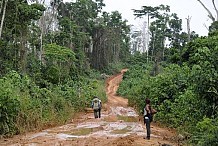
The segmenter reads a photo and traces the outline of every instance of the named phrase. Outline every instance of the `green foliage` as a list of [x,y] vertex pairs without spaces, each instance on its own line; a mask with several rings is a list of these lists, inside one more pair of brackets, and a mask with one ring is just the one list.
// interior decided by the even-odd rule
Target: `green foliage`
[[[141,114],[144,104],[144,100],[146,97],[151,98],[153,105],[158,111],[158,113],[155,118],[163,123],[177,128],[181,126],[185,126],[186,131],[190,131],[193,129],[193,125],[205,116],[211,116],[211,107],[212,109],[211,101],[206,98],[202,98],[202,94],[201,94],[195,90],[197,85],[201,79],[199,78],[194,80],[197,74],[195,69],[191,69],[187,66],[170,65],[165,67],[160,74],[154,77],[150,76],[149,72],[151,68],[147,67],[139,66],[136,65],[131,68],[124,74],[123,81],[118,89],[118,93],[123,96],[126,96],[129,100],[129,104],[136,107]],[[214,110],[212,110],[214,115]],[[201,88],[205,88],[204,86]]]
[[144,101],[144,100],[146,97],[146,95],[144,95],[145,92],[149,94],[147,91],[149,90],[151,86],[149,85],[143,86],[145,85],[144,83],[151,79],[148,76],[149,72],[146,70],[150,67],[145,65],[141,66],[139,65],[135,65],[128,69],[128,71],[124,74],[123,79],[118,89],[117,93],[128,98],[129,102],[129,105],[134,106],[139,109],[142,109],[143,103],[140,101]]
[[[176,13],[170,13],[170,7],[166,5],[160,5],[155,7],[147,6],[143,6],[141,10],[134,10],[134,15],[137,17],[141,17],[146,16],[148,20],[147,24],[150,32],[151,34],[151,40],[149,43],[148,54],[150,58],[154,61],[158,61],[158,62],[166,60],[169,53],[168,49],[166,49],[165,42],[168,38],[169,45],[170,47],[175,48],[176,48],[176,50],[180,51],[184,45],[188,40],[188,35],[184,33],[181,33],[182,27],[182,20],[178,17]],[[177,59],[176,56],[172,56],[174,60]]]
[[147,57],[145,53],[141,54],[140,52],[135,52],[134,54],[129,57],[126,61],[126,65],[127,63],[128,67],[131,67],[133,65],[143,65],[147,63],[147,58],[146,60]]
[[[17,116],[20,109],[20,103],[18,99],[18,97],[13,91],[18,89],[16,88],[20,85],[15,83],[20,80],[20,76],[19,76],[14,72],[11,73],[11,74],[4,78],[0,79],[0,135],[11,134],[16,134],[17,128],[15,125],[16,119]],[[14,82],[15,84],[13,84]]]
[[218,144],[218,120],[217,118],[215,119],[204,118],[202,121],[198,122],[196,128],[197,128],[196,131],[195,135],[192,137],[194,137],[192,142],[199,146],[207,146],[209,145],[214,146]]
[[33,4],[29,5],[26,3],[27,4],[23,3],[20,3],[17,7],[18,10],[20,14],[19,17],[20,15],[20,21],[25,22],[26,22],[30,23],[32,19],[34,20],[38,20],[43,13],[44,10],[45,12],[45,7],[43,5],[37,4]]
[[107,73],[105,74],[112,75],[118,73],[124,68],[125,68],[125,67],[124,63],[120,62],[116,63],[111,63],[101,72]]
[[57,44],[47,44],[45,47],[45,51],[46,59],[53,61],[53,63],[57,63],[58,64],[64,62],[73,62],[75,59],[75,55],[73,51],[68,48],[56,45]]
[[218,21],[214,21],[216,22],[213,22],[209,28],[209,34],[207,35],[212,36],[218,36]]
[[165,101],[161,104],[160,104],[158,108],[159,112],[156,117],[156,119],[168,125],[169,123],[169,126],[176,127],[182,131],[191,132],[192,132],[193,128],[193,126],[196,123],[206,115],[206,111],[208,110],[207,102],[202,100],[199,100],[197,95],[191,89],[187,89],[184,93],[178,96],[174,101],[170,100],[163,100]]
[[90,79],[83,77],[76,81],[70,80],[66,84],[60,85],[55,85],[51,84],[46,88],[41,88],[35,85],[33,81],[27,76],[22,76],[17,73],[13,71],[4,77],[0,79],[0,118],[0,127],[1,135],[9,135],[32,130],[36,129],[40,129],[47,125],[55,125],[62,124],[70,120],[75,112],[83,110],[86,107],[90,107],[91,100],[94,95],[99,96],[104,103],[106,101],[106,97],[104,89],[104,82],[93,79]]
[[45,46],[45,55],[46,63],[45,67],[46,79],[51,82],[56,84],[66,80],[69,78],[70,78],[71,70],[74,70],[75,67],[74,62],[76,61],[75,54],[73,51],[68,48],[64,47],[54,44],[49,44]]
[[[129,104],[137,108],[139,113],[142,113],[142,109],[144,105],[144,99],[147,97],[151,99],[152,105],[156,108],[158,112],[155,116],[155,119],[171,127],[176,127],[181,132],[187,132],[191,134],[191,143],[195,145],[217,145],[217,127],[218,129],[217,120],[217,100],[218,94],[217,90],[218,84],[217,80],[218,70],[217,62],[218,48],[217,50],[218,43],[217,36],[213,36],[209,37],[203,37],[191,42],[180,52],[176,51],[176,49],[171,51],[171,58],[167,61],[171,61],[174,63],[179,63],[179,65],[162,63],[161,62],[162,68],[157,76],[151,76],[149,72],[153,69],[149,67],[142,68],[145,64],[139,56],[135,56],[130,62],[132,67],[129,68],[128,72],[124,75],[123,80],[118,90],[118,93],[129,98]],[[180,57],[180,53],[184,54]],[[134,65],[138,63],[138,65]]]
[[182,57],[183,59],[182,61],[187,64],[191,68],[192,68],[191,76],[191,80],[190,81],[196,93],[199,94],[202,99],[206,99],[209,103],[210,109],[212,109],[208,111],[208,115],[213,116],[217,114],[217,112],[215,112],[214,107],[217,107],[217,102],[216,102],[218,97],[217,94],[218,86],[217,82],[218,72],[217,57],[216,57],[218,53],[218,36],[213,36],[206,38],[207,37],[196,39],[195,41],[188,44],[187,49],[185,49]]

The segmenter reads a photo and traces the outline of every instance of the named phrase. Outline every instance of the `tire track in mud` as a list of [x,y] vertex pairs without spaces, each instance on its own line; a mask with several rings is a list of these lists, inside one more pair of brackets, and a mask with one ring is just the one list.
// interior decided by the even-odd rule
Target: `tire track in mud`
[[65,125],[44,130],[40,132],[36,133],[28,133],[24,135],[19,135],[9,139],[5,139],[0,141],[0,145],[5,146],[69,146],[133,146],[140,146],[144,145],[151,146],[159,146],[163,144],[177,145],[170,139],[176,136],[174,132],[167,129],[158,127],[154,125],[151,126],[152,133],[151,136],[151,140],[146,140],[142,138],[146,136],[145,127],[142,122],[139,122],[139,116],[132,107],[128,107],[128,100],[124,98],[117,96],[116,92],[122,79],[123,73],[127,70],[122,70],[121,73],[111,77],[107,81],[107,85],[106,89],[108,100],[103,106],[101,119],[94,119],[93,113],[90,108],[87,113],[81,113],[78,117],[73,119],[71,123]]

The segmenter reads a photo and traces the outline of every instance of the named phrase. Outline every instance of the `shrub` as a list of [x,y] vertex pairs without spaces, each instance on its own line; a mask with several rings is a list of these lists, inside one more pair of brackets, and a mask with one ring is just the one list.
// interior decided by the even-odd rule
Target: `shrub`
[[214,119],[206,118],[205,117],[202,121],[198,122],[196,127],[196,131],[192,139],[192,142],[197,145],[200,146],[206,146],[211,145],[209,146],[214,146],[218,145],[218,118]]
[[86,107],[90,107],[92,97],[95,95],[100,97],[102,99],[102,103],[106,101],[106,97],[104,89],[104,82],[94,79],[90,79],[86,77],[81,77],[76,80],[72,80],[62,85],[57,85],[49,83],[47,84],[46,88],[41,88],[34,83],[28,76],[20,76],[17,72],[13,71],[0,80],[0,135],[11,135],[44,128],[44,127],[58,125],[63,124],[70,120],[77,111],[81,111]]

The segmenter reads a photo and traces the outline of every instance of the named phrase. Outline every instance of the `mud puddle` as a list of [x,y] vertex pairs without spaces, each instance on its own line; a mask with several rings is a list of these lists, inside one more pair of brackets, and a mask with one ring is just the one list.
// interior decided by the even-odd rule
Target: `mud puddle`
[[[91,137],[95,138],[104,137],[113,138],[124,137],[132,134],[142,136],[146,135],[145,134],[143,127],[140,123],[134,122],[130,122],[135,120],[135,117],[139,117],[138,116],[135,111],[131,108],[127,107],[128,108],[118,107],[111,107],[110,111],[108,114],[104,112],[102,114],[102,118],[100,119],[94,119],[93,114],[94,113],[89,113],[87,116],[93,121],[89,122],[84,122],[76,124],[69,124],[58,127],[53,128],[44,130],[41,132],[33,134],[26,135],[19,140],[25,141],[29,141],[28,144],[30,146],[38,145],[39,144],[35,141],[42,141],[42,138],[43,139],[47,141],[51,141],[55,139],[55,141],[62,141],[74,139],[79,138],[87,138]],[[116,116],[116,120],[113,121],[107,120],[112,118]],[[10,145],[9,143],[5,143],[5,145]]]
[[[144,135],[145,133],[142,125],[138,123],[137,123],[133,121],[137,121],[136,117],[138,117],[138,116],[135,111],[131,108],[117,107],[111,107],[111,112],[107,115],[104,113],[102,113],[102,118],[100,119],[93,119],[96,121],[90,122],[85,122],[77,124],[77,125],[73,124],[69,124],[62,126],[50,129],[45,130],[39,133],[38,133],[28,136],[28,139],[33,139],[42,137],[55,138],[61,139],[63,140],[75,138],[95,137],[99,137],[103,136],[108,137],[123,137],[131,134]],[[108,120],[110,116],[115,117],[117,119],[112,122],[108,121]],[[90,119],[94,117],[93,116],[91,112],[88,116]]]

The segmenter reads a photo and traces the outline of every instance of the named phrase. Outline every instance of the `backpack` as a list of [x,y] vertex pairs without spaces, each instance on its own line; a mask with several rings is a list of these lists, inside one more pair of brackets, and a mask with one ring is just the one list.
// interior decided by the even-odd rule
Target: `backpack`
[[[153,112],[151,106],[149,106],[149,108],[151,112],[150,115],[147,111],[145,106],[144,111],[144,118],[149,118],[151,123],[153,120]],[[156,110],[155,109],[155,111],[156,111]],[[145,123],[145,122],[144,121],[144,123]]]
[[98,110],[100,108],[100,104],[98,99],[97,98],[93,100],[93,108],[94,110]]

